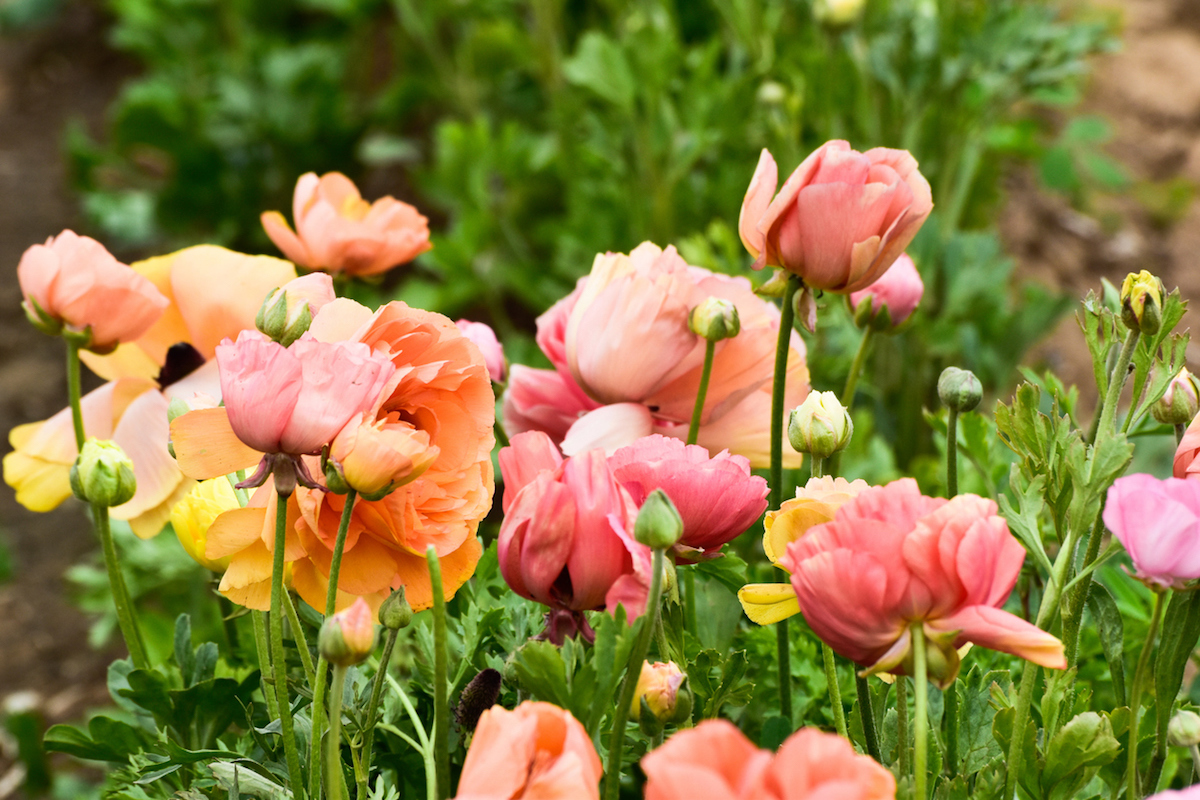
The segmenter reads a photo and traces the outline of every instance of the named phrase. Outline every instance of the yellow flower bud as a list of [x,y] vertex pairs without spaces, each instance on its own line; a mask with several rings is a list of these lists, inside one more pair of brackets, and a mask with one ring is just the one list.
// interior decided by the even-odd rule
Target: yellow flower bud
[[186,496],[171,509],[170,521],[180,543],[189,556],[202,566],[214,572],[223,573],[228,567],[231,556],[210,560],[205,554],[208,531],[215,519],[223,513],[239,507],[238,499],[228,480],[223,477],[200,482],[189,491]]
[[631,712],[636,717],[642,717],[644,706],[658,723],[679,722],[690,716],[692,704],[690,692],[683,688],[687,677],[674,662],[656,663],[644,662],[635,688]]
[[1160,279],[1145,270],[1128,274],[1122,284],[1120,296],[1122,312],[1122,320],[1128,328],[1150,335],[1157,333],[1161,325],[1163,298],[1163,287]]

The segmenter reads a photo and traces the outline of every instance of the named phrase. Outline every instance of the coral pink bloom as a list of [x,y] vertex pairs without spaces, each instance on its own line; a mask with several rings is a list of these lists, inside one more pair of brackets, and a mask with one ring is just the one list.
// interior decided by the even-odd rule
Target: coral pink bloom
[[736,726],[726,720],[706,720],[693,728],[677,732],[663,745],[643,757],[641,766],[648,779],[645,788],[645,800],[692,800],[699,797],[708,800],[895,800],[896,784],[891,773],[867,756],[857,754],[849,742],[839,736],[808,728],[802,729],[788,738],[775,755],[755,747]]
[[586,730],[570,713],[549,703],[526,701],[510,711],[495,705],[482,714],[464,763],[455,800],[598,800],[602,766]]
[[427,219],[412,206],[388,196],[371,203],[364,201],[354,183],[341,173],[331,172],[319,178],[315,173],[305,173],[296,184],[293,205],[294,231],[278,211],[265,212],[261,218],[265,230],[272,240],[289,259],[300,266],[356,276],[376,274],[411,260],[430,248]]
[[1200,416],[1196,416],[1188,426],[1178,445],[1173,462],[1173,476],[1180,479],[1200,477],[1200,462],[1197,458],[1200,453]]
[[492,381],[496,383],[504,383],[506,375],[506,361],[503,350],[492,328],[486,324],[460,319],[455,323],[466,337],[474,343],[482,352]]
[[498,539],[499,568],[514,592],[555,609],[578,611],[607,608],[612,611],[623,602],[631,619],[644,612],[649,570],[649,549],[633,540],[632,531],[638,508],[630,495],[615,479],[601,450],[588,451],[564,461],[547,435],[539,432],[528,432],[514,436],[509,447],[503,448],[498,456],[505,485],[504,504],[505,516]]
[[254,331],[244,331],[236,342],[226,342],[216,348],[216,358],[220,369],[222,392],[232,430],[245,445],[264,453],[315,454],[331,441],[353,416],[372,407],[395,369],[388,358],[359,343],[325,343],[306,336],[287,348]]
[[1162,481],[1148,474],[1134,474],[1117,479],[1108,491],[1103,515],[1104,523],[1123,545],[1131,557],[1138,578],[1164,587],[1178,587],[1186,581],[1200,578],[1200,481],[1171,478]]
[[901,254],[889,270],[876,281],[864,289],[850,294],[850,305],[856,311],[862,303],[870,302],[873,315],[878,315],[886,306],[892,328],[898,326],[908,319],[919,304],[923,296],[924,284],[911,258],[906,254]]
[[[168,452],[167,406],[171,397],[190,401],[197,392],[219,397],[220,386],[214,354],[218,342],[254,325],[255,316],[268,292],[295,278],[295,267],[281,259],[245,255],[206,244],[133,264],[130,271],[146,278],[169,302],[169,306],[144,334],[103,357],[86,351],[80,356],[93,372],[110,382],[82,398],[87,436],[113,440],[133,459],[138,488],[132,500],[111,510],[114,518],[128,520],[136,533],[144,538],[154,535],[164,526],[174,502],[186,495],[191,485]],[[48,420],[15,427],[9,434],[14,451],[4,457],[4,480],[17,490],[17,500],[33,511],[49,511],[71,495],[67,474],[77,454],[70,413],[66,408]]]
[[[769,464],[769,407],[779,313],[774,305],[754,295],[749,282],[688,266],[671,246],[664,250],[645,242],[628,255],[608,253],[597,256],[591,275],[579,282],[576,290],[538,318],[538,343],[555,370],[514,369],[505,397],[504,416],[510,431],[544,430],[571,454],[598,446],[610,452],[652,432],[683,439],[687,432],[703,366],[705,343],[687,328],[689,310],[711,296],[727,299],[737,307],[742,325],[739,335],[716,344],[713,371],[702,415],[698,442],[711,451],[727,450],[748,457],[754,467]],[[787,405],[802,403],[809,390],[804,347],[797,333],[793,335],[788,365]],[[799,466],[800,454],[785,446],[785,464]]]
[[908,246],[933,207],[930,186],[918,170],[918,164],[907,151],[877,148],[858,154],[846,141],[830,141],[812,153],[790,176],[777,196],[778,168],[770,153],[764,150],[746,194],[739,218],[739,233],[746,248],[757,258],[753,267],[776,266],[801,276],[808,287],[842,293],[854,292],[876,282]]
[[100,242],[65,229],[59,236],[48,239],[45,245],[34,245],[26,250],[17,266],[18,278],[24,299],[23,306],[32,318],[65,324],[72,331],[91,330],[91,337],[87,348],[99,352],[110,351],[120,343],[134,340],[146,333],[169,305],[168,299],[143,275],[116,260]]
[[944,687],[954,680],[959,667],[957,648],[968,642],[1016,655],[1048,668],[1066,668],[1061,641],[1000,608],[1014,587],[1026,553],[1009,531],[994,502],[967,493],[948,500],[922,496],[914,479],[903,479],[884,486],[866,489],[838,509],[833,521],[812,528],[789,546],[780,563],[789,572],[802,612],[813,631],[835,651],[874,672],[912,673],[912,625],[922,624],[928,644],[930,679]]
[[654,489],[663,489],[678,509],[684,524],[684,532],[676,547],[711,557],[722,546],[747,530],[767,508],[768,485],[763,478],[751,475],[748,459],[722,452],[710,458],[708,451],[697,445],[686,445],[680,440],[653,434],[616,451],[608,460],[614,476],[631,495],[639,507]]

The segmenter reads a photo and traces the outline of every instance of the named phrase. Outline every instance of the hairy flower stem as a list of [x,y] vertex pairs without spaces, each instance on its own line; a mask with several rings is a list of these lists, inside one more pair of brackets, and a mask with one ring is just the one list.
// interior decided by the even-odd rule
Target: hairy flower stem
[[928,693],[927,660],[923,623],[919,621],[912,625],[911,630],[914,661],[914,758],[914,795],[917,800],[926,800],[928,796],[928,771],[927,760],[928,738]]
[[280,725],[280,730],[289,776],[289,787],[295,796],[301,799],[304,795],[304,787],[297,747],[293,729],[293,722],[287,682],[286,656],[283,645],[283,591],[284,553],[286,544],[288,496],[279,494],[276,500],[276,516],[269,625],[272,664]]
[[92,506],[94,525],[100,538],[119,626],[135,669],[146,669],[150,666],[141,632],[136,620],[120,566],[109,523],[109,509],[103,505],[96,504]]
[[273,685],[266,677],[272,674],[269,637],[267,631],[266,614],[261,611],[251,611],[256,647],[261,678],[261,688],[266,701],[269,714],[272,719],[277,719],[279,716],[277,700]]
[[895,681],[896,692],[897,732],[897,775],[902,778],[910,774],[910,744],[908,718],[907,678],[903,676],[896,676]]
[[958,492],[957,443],[958,411],[954,408],[948,408],[946,450],[946,463],[947,497],[952,498],[956,496]]
[[368,715],[363,734],[363,746],[360,768],[356,777],[357,788],[356,793],[357,800],[366,800],[368,793],[368,784],[371,765],[374,730],[377,721],[383,684],[386,678],[391,656],[399,634],[399,629],[390,629],[388,634],[373,683],[368,709]]
[[284,591],[283,599],[285,614],[292,632],[293,639],[301,661],[306,683],[311,686],[315,681],[314,667],[308,642],[294,602],[290,592]]
[[1177,447],[1180,445],[1187,428],[1187,425],[1183,424],[1175,424],[1174,429]]
[[862,371],[874,332],[872,328],[868,327],[864,331],[860,344],[853,359],[842,394],[841,403],[847,410],[851,409],[858,379]]
[[659,611],[664,565],[664,549],[654,548],[653,552],[651,585],[647,600],[646,610],[628,660],[620,694],[613,716],[613,725],[605,769],[604,800],[618,800],[620,792],[620,776],[622,765],[625,730],[636,687]]
[[431,545],[426,549],[426,558],[429,569],[433,599],[433,621],[435,650],[434,679],[434,703],[435,709],[433,741],[437,783],[437,800],[447,800],[450,796],[449,739],[448,668],[446,614],[444,592],[440,562],[435,547]]
[[1139,778],[1138,771],[1138,729],[1142,690],[1146,677],[1147,670],[1161,620],[1164,601],[1169,593],[1164,591],[1156,592],[1150,627],[1135,670],[1130,697],[1130,720],[1127,769],[1126,773],[1127,789],[1126,797],[1130,800],[1140,797],[1138,787]]
[[882,759],[875,722],[869,685],[866,678],[856,675],[855,680],[860,715],[860,719],[864,734],[865,746],[868,754],[876,761],[882,763]]
[[66,344],[67,352],[67,367],[66,365],[69,403],[72,411],[72,419],[77,450],[81,451],[86,438],[82,417],[81,406],[81,371],[79,355],[79,346],[69,340]]
[[686,444],[696,444],[697,437],[712,370],[716,342],[706,340],[705,354],[699,386],[688,433]]
[[1111,436],[1115,431],[1115,420],[1122,391],[1127,381],[1130,363],[1137,344],[1140,333],[1135,329],[1131,329],[1128,333],[1119,354],[1117,362],[1109,378],[1109,384],[1105,397],[1095,438],[1097,442],[1103,437]]
[[341,714],[344,692],[346,667],[334,664],[330,698],[329,723],[330,727],[325,750],[326,796],[327,800],[344,800],[343,787],[344,777],[341,767]]
[[[798,275],[791,274],[788,278],[782,304],[779,335],[777,345],[772,392],[770,471],[770,508],[777,509],[781,506],[783,492],[782,461],[783,426],[787,365],[794,319],[794,297],[802,282]],[[784,619],[776,623],[778,672],[780,689],[780,714],[786,720],[790,730],[793,720],[790,666],[790,643],[788,633],[788,621]]]
[[838,681],[835,656],[831,648],[822,641],[821,647],[824,669],[827,682],[829,698],[834,718],[835,728],[840,736],[849,739],[844,710],[842,703]]

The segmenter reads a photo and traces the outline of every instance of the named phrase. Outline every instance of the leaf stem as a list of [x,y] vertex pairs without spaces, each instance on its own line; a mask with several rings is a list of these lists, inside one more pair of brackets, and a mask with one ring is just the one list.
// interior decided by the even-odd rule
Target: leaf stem
[[882,759],[878,737],[878,733],[876,729],[869,684],[867,679],[856,674],[855,681],[859,707],[860,719],[862,725],[867,753],[876,761],[882,763]]
[[92,504],[93,522],[101,541],[105,564],[108,575],[119,627],[135,669],[149,669],[149,663],[144,642],[124,580],[110,526],[108,507],[97,504]]

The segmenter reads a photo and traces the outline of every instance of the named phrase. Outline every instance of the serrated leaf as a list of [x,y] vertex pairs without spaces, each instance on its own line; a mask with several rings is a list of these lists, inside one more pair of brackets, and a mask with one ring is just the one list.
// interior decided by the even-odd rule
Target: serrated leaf
[[1120,751],[1120,746],[1115,737],[1109,719],[1094,712],[1086,712],[1076,716],[1060,729],[1051,739],[1046,748],[1045,765],[1042,776],[1042,788],[1047,791],[1076,771],[1089,767],[1098,767],[1112,762]]
[[293,797],[292,792],[273,780],[249,768],[253,762],[235,762],[224,761],[212,763],[208,765],[219,785],[226,790],[233,789],[235,769],[239,793],[264,800],[275,800]]
[[1042,497],[1045,481],[1045,477],[1039,476],[1028,482],[1015,464],[1011,469],[1010,486],[1016,496],[1016,507],[1007,495],[1000,495],[999,500],[1000,512],[1007,522],[1009,529],[1021,542],[1040,568],[1047,574],[1052,573],[1052,564],[1044,548],[1040,531],[1039,517],[1044,504]]

